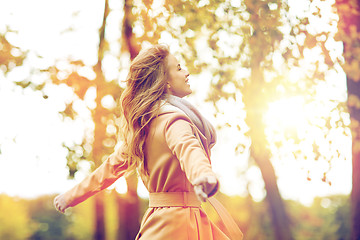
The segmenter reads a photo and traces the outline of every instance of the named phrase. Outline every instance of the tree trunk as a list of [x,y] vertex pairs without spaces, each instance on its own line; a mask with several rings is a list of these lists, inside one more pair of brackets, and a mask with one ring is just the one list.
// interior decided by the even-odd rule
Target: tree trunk
[[354,80],[348,77],[347,82],[348,94],[349,98],[357,98],[357,104],[351,103],[351,101],[348,101],[348,107],[350,115],[351,120],[352,140],[352,181],[351,204],[351,220],[352,225],[351,227],[352,231],[351,235],[353,240],[360,240],[360,125],[360,109],[358,105],[360,102],[360,81],[355,82]]
[[[101,101],[105,94],[101,90],[101,86],[105,84],[105,78],[102,69],[102,60],[104,55],[105,47],[105,30],[106,22],[109,11],[108,0],[105,0],[104,12],[102,24],[101,28],[99,30],[99,36],[98,59],[97,64],[93,68],[96,74],[96,77],[94,81],[96,88],[97,93],[95,101],[96,103],[96,107],[93,112],[92,115],[95,124],[94,137],[93,147],[92,152],[92,157],[94,161],[96,168],[100,166],[102,162],[102,157],[106,154],[103,142],[106,137],[106,123],[102,121],[102,117],[104,113],[104,109],[102,106]],[[100,193],[95,196],[95,223],[94,240],[105,240],[106,238],[105,220],[104,211],[104,197],[103,193]]]
[[270,160],[271,153],[267,148],[267,143],[265,133],[265,126],[263,122],[263,115],[266,110],[266,96],[262,92],[263,84],[264,86],[263,76],[259,66],[254,66],[252,70],[251,82],[249,82],[245,92],[244,93],[244,103],[246,107],[247,116],[246,119],[246,123],[249,127],[249,135],[252,141],[250,151],[251,149],[251,155],[260,169],[264,181],[266,193],[266,199],[271,219],[272,228],[274,232],[274,238],[277,240],[289,240],[293,239],[290,220],[286,211],[284,202],[281,196],[277,185],[277,181],[274,168]]
[[360,49],[360,0],[337,0],[335,5],[339,16],[338,30],[339,34],[339,39],[343,41],[344,47],[344,55],[345,61],[343,68],[347,76],[348,102],[348,108],[351,120],[352,142],[352,181],[351,204],[351,240],[360,240],[360,125],[360,73],[359,66],[360,58],[358,53]]
[[137,188],[138,180],[137,176],[134,174],[132,175],[126,179],[127,181],[128,190],[126,199],[127,201],[126,208],[124,212],[124,214],[127,218],[126,225],[125,225],[127,230],[126,235],[127,239],[135,239],[136,236],[139,229],[140,207],[140,203],[139,198],[137,194]]
[[105,219],[104,212],[104,193],[102,192],[100,193],[98,193],[95,197],[95,223],[94,240],[105,240],[106,238]]
[[255,161],[260,168],[265,185],[266,194],[266,198],[271,218],[272,227],[274,231],[275,239],[280,240],[289,240],[293,239],[292,236],[290,223],[284,204],[284,202],[280,195],[276,180],[275,172],[273,167],[269,159],[270,155],[268,151],[264,150],[264,151],[261,155],[254,154],[253,156]]
[[134,18],[132,14],[132,7],[133,3],[132,0],[124,0],[124,13],[123,28],[123,32],[122,32],[124,40],[126,44],[125,46],[130,54],[130,59],[132,60],[138,55],[139,51],[139,46],[136,42],[136,41],[134,37],[132,23],[132,19]]
[[[138,179],[136,174],[132,174],[132,175],[126,178],[127,185],[128,191],[124,197],[117,197],[118,214],[119,220],[118,233],[118,239],[131,240],[135,239],[140,226],[139,220],[140,216],[140,202],[139,198],[137,194],[137,187]],[[129,52],[131,61],[138,55],[139,51],[138,45],[135,42],[132,30],[132,12],[132,0],[124,0],[124,12],[123,29],[122,36],[124,40],[125,45],[123,47]]]
[[[265,139],[265,134],[258,134],[255,136],[250,136],[252,140],[251,154],[261,171],[265,186],[266,194],[266,199],[271,218],[272,230],[273,228],[275,239],[278,240],[289,240],[293,239],[291,231],[291,225],[285,207],[284,202],[281,196],[277,185],[277,181],[274,169],[270,161],[270,157],[271,155],[264,145],[259,141],[258,142],[256,138]],[[251,129],[259,126],[251,126],[252,124],[250,124]]]
[[[99,167],[102,163],[101,159],[104,154],[103,151],[103,145],[102,141],[105,137],[105,125],[101,121],[101,114],[100,105],[95,108],[94,114],[95,130],[93,148],[93,153],[92,153],[95,165],[95,167]],[[95,197],[95,225],[94,240],[105,240],[106,238],[105,224],[104,209],[104,196],[103,192],[96,194]],[[97,100],[97,105],[102,100]]]
[[138,180],[135,174],[125,180],[127,180],[128,191],[125,195],[121,196],[118,193],[116,199],[117,200],[119,221],[118,220],[119,225],[117,233],[117,239],[126,240],[134,240],[139,230],[139,225],[140,213],[139,211],[140,207],[140,203],[139,198],[137,194],[137,184]]

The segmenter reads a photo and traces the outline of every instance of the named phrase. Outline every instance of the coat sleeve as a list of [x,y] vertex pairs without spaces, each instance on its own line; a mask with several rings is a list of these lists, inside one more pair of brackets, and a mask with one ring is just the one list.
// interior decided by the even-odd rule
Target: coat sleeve
[[116,151],[108,157],[98,168],[78,184],[64,194],[66,202],[68,206],[72,207],[84,201],[90,197],[94,195],[100,191],[108,187],[112,184],[119,178],[124,175],[127,169],[127,165],[121,155],[121,151]]
[[185,173],[189,181],[193,184],[194,180],[200,177],[205,176],[212,176],[216,177],[215,173],[212,170],[209,158],[208,157],[198,138],[196,138],[195,131],[188,119],[184,117],[177,117],[171,119],[167,124],[165,128],[165,136],[166,142],[172,153],[176,156],[180,163],[181,168]]

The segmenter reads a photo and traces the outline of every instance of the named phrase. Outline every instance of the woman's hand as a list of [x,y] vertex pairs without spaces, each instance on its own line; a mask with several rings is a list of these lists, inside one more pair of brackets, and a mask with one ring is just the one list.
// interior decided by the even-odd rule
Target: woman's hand
[[200,201],[206,202],[207,198],[215,194],[218,188],[218,181],[216,177],[212,176],[202,176],[204,177],[200,177],[194,180],[193,184],[194,186],[194,190],[196,195]]
[[65,211],[68,207],[64,197],[61,193],[60,195],[56,196],[54,200],[54,206],[59,212],[64,213]]

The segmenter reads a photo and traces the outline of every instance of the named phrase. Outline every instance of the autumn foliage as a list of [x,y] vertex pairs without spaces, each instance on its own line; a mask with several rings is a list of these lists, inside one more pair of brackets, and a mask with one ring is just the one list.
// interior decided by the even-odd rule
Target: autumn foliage
[[[64,142],[62,146],[67,153],[66,166],[70,178],[74,177],[85,161],[94,170],[113,150],[117,142],[119,112],[118,101],[130,62],[142,47],[159,42],[167,43],[195,79],[201,79],[198,89],[193,92],[195,96],[205,96],[198,105],[211,108],[219,130],[231,131],[232,151],[240,163],[245,158],[246,166],[238,169],[242,176],[233,186],[242,196],[227,196],[222,193],[218,196],[230,211],[244,233],[246,239],[350,239],[350,233],[357,240],[359,225],[359,161],[360,81],[359,62],[360,51],[359,0],[338,0],[333,2],[317,0],[304,0],[302,13],[287,1],[274,0],[268,1],[249,0],[241,1],[220,0],[198,1],[136,1],[126,0],[118,4],[105,0],[99,15],[98,31],[95,35],[97,45],[87,51],[96,51],[96,61],[91,62],[71,56],[55,60],[40,66],[30,64],[29,76],[13,82],[14,87],[39,92],[44,99],[52,98],[48,87],[66,88],[74,94],[59,113],[59,117],[65,121],[75,121],[84,113],[92,124],[85,132],[81,142]],[[59,215],[52,206],[52,195],[30,200],[0,195],[0,239],[132,239],[139,225],[140,217],[147,207],[147,200],[139,198],[137,194],[137,177],[127,179],[128,193],[123,195],[110,190],[68,211],[66,215]],[[320,182],[328,187],[340,180],[330,176],[333,165],[340,161],[350,161],[344,143],[349,143],[352,135],[353,187],[352,197],[339,195],[320,198],[316,198],[311,206],[305,206],[295,201],[284,200],[278,182],[277,164],[297,164],[302,167],[304,181]],[[11,41],[18,33],[8,26],[0,35],[0,65],[2,81],[16,68],[28,64],[27,59],[36,55],[32,49],[23,49]],[[251,189],[254,184],[246,177],[251,169],[257,169],[261,176],[261,199],[256,198]],[[347,89],[340,94],[338,79],[347,75]],[[107,63],[115,69],[115,76],[107,68]],[[71,25],[67,31],[77,31],[76,26]],[[204,205],[215,222],[216,216]],[[322,165],[318,173],[313,165]],[[114,24],[120,33],[115,37]],[[89,96],[94,98],[90,105],[87,101]],[[129,211],[135,216],[129,219]],[[287,181],[291,187],[293,179]]]

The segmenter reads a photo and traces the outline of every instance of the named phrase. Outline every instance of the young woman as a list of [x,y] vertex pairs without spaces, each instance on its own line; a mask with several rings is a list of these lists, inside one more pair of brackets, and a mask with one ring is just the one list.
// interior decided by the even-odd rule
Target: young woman
[[[192,91],[188,82],[189,73],[181,67],[176,58],[171,54],[166,46],[160,45],[155,45],[139,54],[132,62],[127,80],[127,85],[121,97],[122,117],[122,124],[120,132],[122,145],[98,168],[90,175],[77,185],[65,193],[58,196],[54,199],[54,206],[61,212],[80,203],[96,193],[106,188],[122,176],[137,170],[149,192],[149,208],[143,218],[139,232],[136,239],[147,240],[177,239],[182,240],[194,239],[207,240],[215,239],[219,240],[226,239],[238,240],[242,239],[242,234],[230,216],[218,201],[213,198],[209,198],[217,192],[219,184],[216,176],[211,167],[210,156],[210,149],[215,144],[216,138],[215,129],[193,106],[182,98],[189,95]],[[210,221],[201,207],[201,201],[208,201],[212,204],[222,219],[227,229],[225,233]]]

